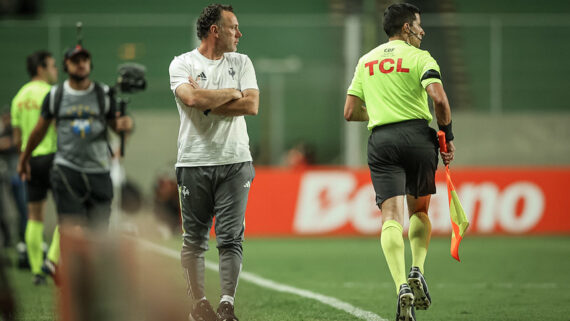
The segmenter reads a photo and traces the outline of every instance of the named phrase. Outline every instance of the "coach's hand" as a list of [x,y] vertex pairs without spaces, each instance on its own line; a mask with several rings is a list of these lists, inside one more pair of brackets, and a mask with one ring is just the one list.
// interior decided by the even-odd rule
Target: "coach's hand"
[[195,89],[199,89],[200,87],[198,83],[190,76],[189,75],[188,79],[191,86],[192,87]]
[[453,141],[448,141],[450,142],[446,142],[447,152],[442,152],[440,148],[440,152],[444,165],[449,165],[454,158],[455,147],[454,146]]

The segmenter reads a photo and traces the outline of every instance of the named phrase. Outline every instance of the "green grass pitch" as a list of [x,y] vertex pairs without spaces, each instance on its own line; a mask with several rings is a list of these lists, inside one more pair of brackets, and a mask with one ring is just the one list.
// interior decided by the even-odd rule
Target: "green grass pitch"
[[[428,311],[417,311],[418,321],[469,320],[505,321],[510,320],[570,320],[570,236],[544,237],[476,237],[467,235],[460,248],[461,263],[454,261],[449,254],[449,238],[432,238],[425,268],[433,303]],[[394,320],[396,304],[395,289],[384,260],[378,238],[332,238],[266,239],[248,238],[244,244],[243,270],[273,281],[338,299],[361,309],[372,312],[388,320]],[[236,299],[236,315],[243,321],[358,320],[355,316],[316,301],[291,294],[278,292],[241,280]],[[55,319],[53,283],[43,287],[33,287],[29,273],[9,268],[9,278],[17,294],[19,313],[16,320],[38,321]],[[179,260],[164,256],[159,273],[165,275],[176,285],[174,292],[175,304],[182,306],[183,311],[189,312]],[[219,296],[219,282],[215,271],[207,270],[207,295],[215,307]],[[213,243],[206,256],[209,261],[217,262],[217,252]],[[179,239],[160,244],[178,252],[180,244]],[[411,263],[408,245],[407,264]],[[179,320],[186,320],[187,315],[181,315]]]

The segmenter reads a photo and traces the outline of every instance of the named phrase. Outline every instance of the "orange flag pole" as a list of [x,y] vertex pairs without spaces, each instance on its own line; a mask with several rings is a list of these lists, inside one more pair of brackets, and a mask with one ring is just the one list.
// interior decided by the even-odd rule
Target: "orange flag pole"
[[[468,227],[469,223],[453,184],[451,180],[449,166],[446,164],[446,179],[450,212],[450,216],[452,228],[451,246],[450,251],[452,257],[459,261],[460,261],[458,252],[460,243],[463,238],[464,234]],[[447,153],[447,147],[445,139],[445,133],[442,131],[438,131],[438,135],[440,150]]]

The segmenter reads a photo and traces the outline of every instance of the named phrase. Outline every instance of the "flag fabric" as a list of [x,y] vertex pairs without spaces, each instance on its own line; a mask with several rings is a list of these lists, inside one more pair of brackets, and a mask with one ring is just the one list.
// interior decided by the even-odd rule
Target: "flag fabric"
[[[460,261],[458,252],[460,243],[469,225],[469,223],[451,179],[449,167],[450,166],[446,165],[446,179],[450,212],[450,218],[452,227],[452,231],[450,252],[452,257],[459,261]],[[438,131],[438,136],[440,148],[443,152],[447,152],[447,148],[445,140],[445,133],[442,131]]]

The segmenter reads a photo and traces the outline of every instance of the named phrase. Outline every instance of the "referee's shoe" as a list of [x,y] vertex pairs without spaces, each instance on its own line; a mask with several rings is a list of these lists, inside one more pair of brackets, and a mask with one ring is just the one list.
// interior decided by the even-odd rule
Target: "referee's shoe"
[[402,284],[399,291],[398,298],[398,304],[396,317],[396,321],[416,321],[415,317],[414,300],[414,295],[408,284]]
[[414,298],[414,303],[415,307],[419,310],[427,310],[431,304],[431,299],[425,279],[418,267],[412,267],[408,275],[408,283],[413,292]]

